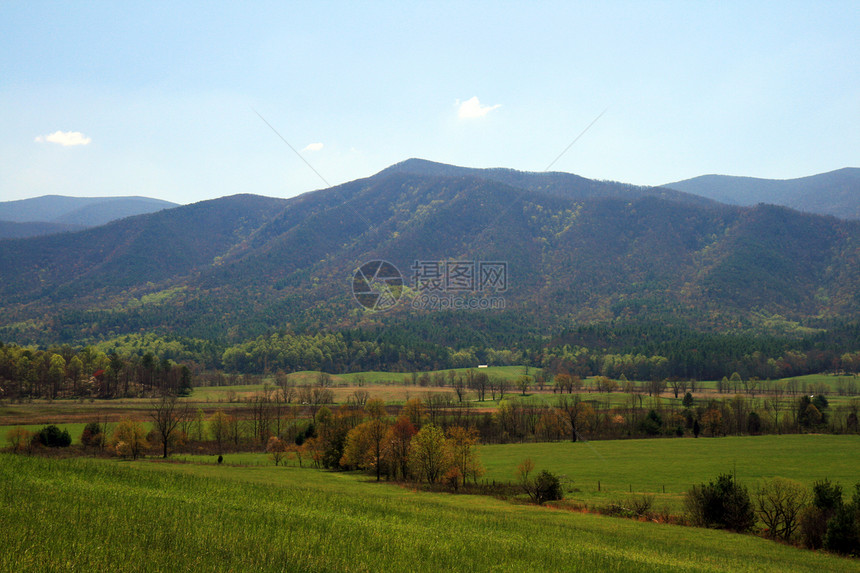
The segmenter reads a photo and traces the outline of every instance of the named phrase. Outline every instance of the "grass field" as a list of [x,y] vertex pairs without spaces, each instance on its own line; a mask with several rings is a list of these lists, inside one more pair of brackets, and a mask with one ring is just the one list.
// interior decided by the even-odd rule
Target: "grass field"
[[2,454],[0,458],[0,523],[4,531],[4,547],[0,555],[0,571],[13,571],[453,571],[860,571],[859,562],[781,545],[752,536],[603,517],[508,503],[486,497],[423,493],[369,481],[365,476],[278,467],[245,468],[207,465],[80,459],[55,460]]
[[514,481],[516,466],[528,457],[535,462],[536,470],[545,469],[564,476],[568,482],[568,489],[577,489],[565,495],[571,502],[601,503],[621,497],[631,492],[655,494],[656,505],[664,504],[674,511],[680,511],[683,494],[693,485],[713,480],[721,473],[735,473],[739,481],[753,488],[766,478],[778,476],[795,480],[808,485],[825,478],[841,483],[845,492],[850,491],[860,478],[860,435],[786,435],[772,436],[708,438],[624,440],[489,445],[480,447],[481,459],[487,470],[486,480]]

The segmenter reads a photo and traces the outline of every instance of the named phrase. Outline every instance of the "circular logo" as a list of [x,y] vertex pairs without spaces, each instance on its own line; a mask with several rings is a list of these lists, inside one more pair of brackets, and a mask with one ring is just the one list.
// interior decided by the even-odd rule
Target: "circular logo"
[[354,273],[352,285],[352,292],[355,299],[361,306],[371,311],[385,311],[396,305],[403,293],[403,279],[399,269],[387,261],[375,260],[363,264]]

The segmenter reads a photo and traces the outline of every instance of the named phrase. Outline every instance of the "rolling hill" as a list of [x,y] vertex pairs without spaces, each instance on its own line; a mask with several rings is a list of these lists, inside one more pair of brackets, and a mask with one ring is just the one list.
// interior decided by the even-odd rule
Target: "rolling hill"
[[[72,341],[107,335],[146,331],[234,341],[285,328],[312,331],[385,325],[421,324],[422,336],[438,339],[467,331],[482,340],[551,333],[574,324],[612,320],[650,320],[687,324],[703,330],[761,330],[836,318],[857,319],[860,312],[860,223],[804,213],[773,205],[731,206],[669,190],[587,180],[572,175],[465,169],[412,159],[367,178],[285,200],[248,195],[233,196],[131,218],[68,235],[0,241],[0,338],[8,340]],[[417,293],[416,262],[503,262],[506,266],[507,289],[419,292],[470,301],[496,300],[496,309],[437,312],[412,295]],[[386,259],[400,270],[407,288],[403,301],[385,312],[367,312],[352,298],[353,273],[363,262]]]
[[707,175],[673,183],[666,184],[665,187],[698,195],[729,204],[744,206],[766,203],[785,206],[804,212],[835,216],[847,219],[860,219],[860,168],[845,168],[827,173],[802,178],[786,180],[776,180],[718,175]]

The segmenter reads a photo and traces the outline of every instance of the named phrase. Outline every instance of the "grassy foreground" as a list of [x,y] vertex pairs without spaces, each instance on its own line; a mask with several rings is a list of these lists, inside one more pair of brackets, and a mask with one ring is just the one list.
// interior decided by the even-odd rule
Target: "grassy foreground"
[[860,570],[858,562],[784,546],[758,538],[715,531],[661,525],[512,504],[484,497],[421,493],[368,481],[362,476],[293,468],[246,468],[188,464],[80,459],[53,460],[2,454],[0,460],[0,527],[4,532],[4,547],[0,555],[0,571],[282,571],[493,571],[789,571]]

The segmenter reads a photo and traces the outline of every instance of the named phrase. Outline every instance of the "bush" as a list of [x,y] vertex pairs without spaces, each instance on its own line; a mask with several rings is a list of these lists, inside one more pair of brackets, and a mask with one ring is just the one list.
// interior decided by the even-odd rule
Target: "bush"
[[534,499],[538,504],[542,504],[547,501],[563,500],[563,494],[559,478],[547,470],[542,470],[534,480],[534,484],[535,494]]
[[71,444],[71,436],[67,430],[61,430],[55,425],[50,425],[41,429],[37,435],[38,442],[42,445],[48,447],[69,447]]
[[33,437],[32,433],[25,429],[20,427],[16,427],[7,432],[7,439],[10,448],[14,453],[30,452],[32,447]]
[[739,532],[745,532],[752,528],[755,522],[755,516],[751,500],[746,487],[738,484],[730,474],[723,474],[718,477],[716,482],[695,486],[687,492],[685,504],[693,522],[697,525],[731,530]]
[[534,463],[529,457],[517,467],[517,472],[520,485],[533,501],[541,505],[545,502],[563,499],[563,493],[559,478],[547,470],[543,470],[538,474],[536,478],[532,479],[530,475],[534,468]]
[[824,537],[827,525],[827,518],[824,512],[814,505],[806,508],[800,515],[800,531],[804,546],[810,549],[820,549],[823,545]]
[[855,553],[860,552],[860,538],[858,538],[858,529],[855,520],[854,509],[851,504],[844,504],[837,509],[834,514],[827,523],[825,537],[824,535],[823,546],[827,550],[848,555]]

